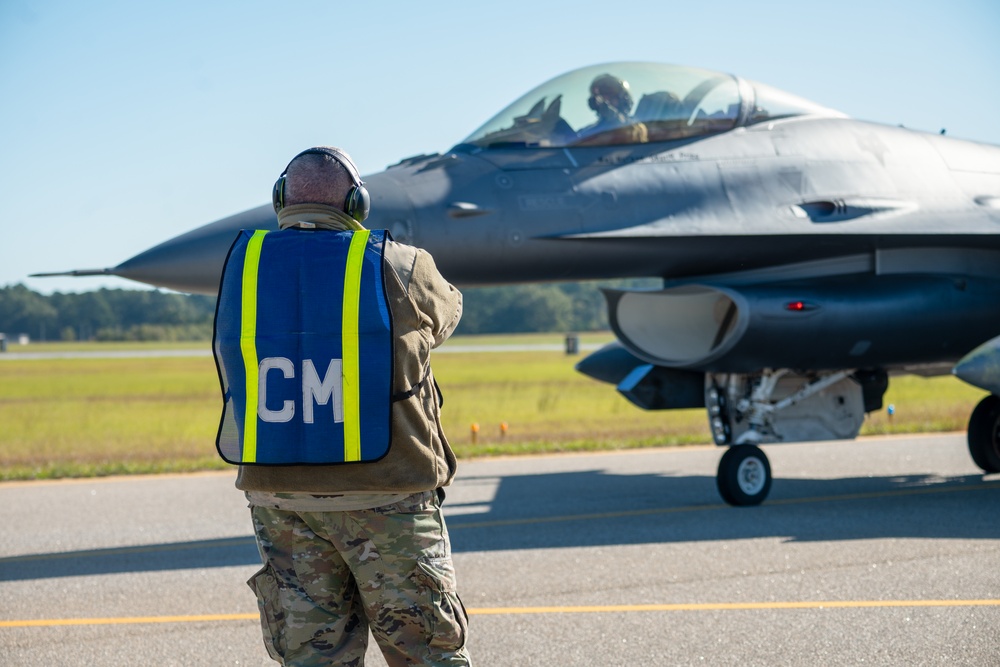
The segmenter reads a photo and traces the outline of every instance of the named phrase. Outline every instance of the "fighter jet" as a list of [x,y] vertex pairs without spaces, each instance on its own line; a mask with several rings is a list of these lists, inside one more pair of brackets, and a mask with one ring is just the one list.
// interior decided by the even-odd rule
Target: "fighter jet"
[[[612,385],[638,407],[649,410],[706,407],[714,442],[727,448],[716,475],[721,496],[732,505],[757,505],[767,496],[773,476],[760,444],[855,437],[867,412],[879,409],[891,374],[946,374],[960,357],[1000,333],[1000,147],[862,121],[758,82],[703,69],[652,63],[611,63],[574,70],[532,89],[447,152],[410,157],[364,179],[373,198],[369,227],[389,229],[396,239],[429,249],[445,276],[460,286],[657,276],[663,288],[644,291],[606,290],[609,320],[618,340],[579,362],[579,371]],[[276,229],[276,217],[268,204],[184,233],[112,268],[95,271],[182,291],[215,293],[227,248],[240,228]],[[991,408],[975,410],[969,427],[969,452],[987,472],[999,471],[1000,398],[989,396]]]

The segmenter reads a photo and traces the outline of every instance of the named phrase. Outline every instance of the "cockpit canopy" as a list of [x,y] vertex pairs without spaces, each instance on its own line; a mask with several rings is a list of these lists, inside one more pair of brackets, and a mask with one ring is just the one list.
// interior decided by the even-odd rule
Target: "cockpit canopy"
[[655,63],[611,63],[578,69],[548,81],[515,101],[461,143],[481,147],[553,147],[615,145],[667,141],[712,134],[763,121],[802,115],[845,116],[840,113],[768,86],[707,70]]

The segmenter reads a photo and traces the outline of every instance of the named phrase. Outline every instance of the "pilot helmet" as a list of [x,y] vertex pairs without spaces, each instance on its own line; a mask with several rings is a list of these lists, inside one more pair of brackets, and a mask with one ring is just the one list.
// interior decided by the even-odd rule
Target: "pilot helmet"
[[590,96],[588,103],[590,108],[602,116],[609,111],[622,115],[627,115],[631,113],[633,99],[629,89],[629,83],[610,74],[602,74],[595,78],[590,86]]

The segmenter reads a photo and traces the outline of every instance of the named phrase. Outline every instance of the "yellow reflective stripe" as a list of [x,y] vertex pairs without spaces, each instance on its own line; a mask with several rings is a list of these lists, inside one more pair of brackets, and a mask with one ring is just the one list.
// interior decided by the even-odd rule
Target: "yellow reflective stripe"
[[342,354],[344,425],[344,461],[361,461],[360,410],[359,312],[361,277],[364,254],[369,235],[369,230],[360,230],[353,233],[348,253],[345,272],[342,317]]
[[263,238],[267,231],[257,230],[252,235],[247,246],[242,275],[241,332],[240,343],[246,376],[246,398],[242,458],[242,462],[255,462],[257,445],[258,379],[258,367],[257,352],[255,343],[257,315],[257,293],[258,271]]

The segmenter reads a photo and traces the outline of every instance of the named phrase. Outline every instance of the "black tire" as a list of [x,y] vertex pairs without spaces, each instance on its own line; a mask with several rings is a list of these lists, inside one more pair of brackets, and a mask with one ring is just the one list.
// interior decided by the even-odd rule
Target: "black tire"
[[968,446],[971,457],[977,466],[987,473],[993,473],[1000,472],[1000,397],[991,394],[983,399],[973,411],[968,425],[967,438]]
[[729,448],[722,457],[719,464],[717,476],[717,484],[720,495],[726,503],[736,506],[751,506],[760,504],[768,495],[772,481],[771,471],[768,459],[761,449],[752,445],[737,445]]

